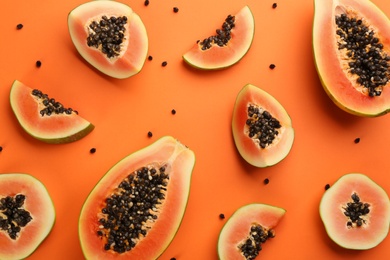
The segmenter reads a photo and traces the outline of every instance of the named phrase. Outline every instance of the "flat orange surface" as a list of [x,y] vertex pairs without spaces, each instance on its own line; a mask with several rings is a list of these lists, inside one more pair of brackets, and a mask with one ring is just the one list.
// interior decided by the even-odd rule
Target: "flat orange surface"
[[[216,246],[219,232],[225,222],[237,208],[247,203],[260,202],[282,207],[288,211],[276,231],[276,238],[266,243],[261,254],[261,259],[390,259],[390,237],[375,248],[367,251],[351,251],[340,248],[328,238],[319,215],[319,203],[326,184],[331,184],[342,175],[351,172],[365,173],[390,193],[390,161],[387,152],[390,142],[390,117],[362,118],[345,113],[335,106],[322,89],[314,64],[311,44],[313,13],[313,0],[277,1],[277,9],[272,9],[273,1],[261,0],[212,1],[208,0],[186,1],[171,0],[153,1],[146,7],[143,0],[126,1],[141,17],[147,29],[149,38],[149,54],[153,56],[152,62],[147,60],[142,71],[133,77],[123,80],[112,79],[100,73],[84,61],[74,48],[67,29],[67,14],[84,0],[53,1],[14,0],[2,2],[0,62],[0,146],[4,147],[0,154],[0,173],[25,172],[37,177],[46,185],[54,201],[57,217],[52,233],[29,259],[83,259],[78,237],[78,217],[85,198],[96,183],[111,166],[127,155],[153,142],[163,135],[172,135],[191,148],[197,156],[188,205],[182,224],[174,240],[160,259],[167,260],[217,259]],[[285,160],[275,166],[263,169],[252,167],[241,158],[235,147],[231,132],[231,115],[236,96],[243,86],[249,82],[264,89],[280,101],[291,116],[296,135],[292,150]],[[64,104],[78,110],[80,114],[96,126],[95,130],[85,138],[73,143],[61,145],[49,145],[36,140],[25,133],[16,120],[9,104],[9,90],[15,79],[47,93]],[[210,72],[198,71],[190,68],[183,63],[181,56],[198,40],[213,34],[228,14],[233,14],[245,5],[249,5],[254,15],[256,28],[253,45],[245,57],[236,65],[226,70]],[[387,0],[373,0],[386,14],[390,15],[390,5]],[[18,23],[25,25],[22,30],[15,30]],[[268,68],[271,62],[277,66],[273,71]],[[34,67],[37,60],[42,62],[41,68]],[[262,183],[266,177],[271,181],[267,186]],[[219,219],[220,213],[226,214],[226,220]],[[171,11],[176,5],[179,9],[178,14]],[[91,147],[96,147],[96,153],[90,154]],[[169,62],[165,68],[160,65],[163,61]],[[153,137],[148,139],[147,132],[153,132]],[[361,143],[353,143],[358,136]],[[171,114],[172,108],[177,111],[176,115]]]

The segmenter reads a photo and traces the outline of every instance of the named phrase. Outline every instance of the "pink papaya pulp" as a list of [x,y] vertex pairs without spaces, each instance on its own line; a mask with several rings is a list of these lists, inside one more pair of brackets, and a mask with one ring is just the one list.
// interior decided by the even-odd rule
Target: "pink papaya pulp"
[[274,237],[275,235],[274,229],[286,213],[285,209],[265,204],[254,203],[246,205],[240,208],[230,217],[221,230],[218,241],[218,251],[219,259],[224,260],[256,259],[264,243],[269,239]]
[[387,113],[390,109],[390,75],[389,71],[390,63],[390,21],[382,11],[369,0],[331,0],[327,1],[321,0],[315,0],[315,12],[313,26],[313,47],[316,66],[323,87],[328,95],[337,106],[352,114],[362,116],[379,116]]
[[386,238],[389,231],[390,217],[390,201],[386,191],[366,175],[359,173],[351,173],[343,176],[332,185],[324,194],[320,203],[320,215],[326,230],[330,238],[336,243],[342,247],[349,249],[356,249],[361,250],[373,248],[379,244]]
[[249,84],[242,88],[237,96],[232,117],[232,131],[236,147],[242,157],[249,163],[257,167],[265,167],[275,165],[286,157],[291,150],[294,138],[294,131],[290,117],[284,108],[273,96],[261,89],[253,85]]
[[79,220],[79,235],[82,249],[87,259],[156,259],[167,247],[176,234],[184,214],[190,190],[190,181],[196,157],[192,151],[172,137],[167,136],[161,138],[152,144],[124,158],[111,168],[103,177],[93,189],[84,203]]
[[222,28],[217,30],[217,34],[215,36],[211,36],[201,41],[199,41],[186,53],[182,56],[185,62],[194,67],[207,70],[226,68],[235,64],[247,53],[252,43],[254,35],[254,20],[253,15],[249,7],[245,5],[235,16],[229,15],[226,19],[222,26]]
[[63,105],[40,90],[31,88],[19,81],[15,80],[11,88],[10,95],[10,103],[13,111],[17,119],[24,130],[33,137],[44,142],[51,143],[67,143],[76,141],[84,137],[94,129],[94,125],[89,122],[80,116],[77,111],[70,108],[65,108]]
[[140,17],[126,4],[114,1],[106,0],[97,1],[95,0],[80,5],[71,11],[68,16],[68,27],[71,38],[77,50],[84,59],[103,73],[112,77],[121,79],[130,77],[140,72],[145,62],[148,49],[148,39],[146,29]]
[[[27,256],[31,255],[50,233],[55,221],[55,211],[53,203],[47,190],[41,182],[29,174],[19,173],[5,173],[0,175],[0,259],[5,259],[9,260],[26,258]],[[17,216],[12,212],[16,212]]]

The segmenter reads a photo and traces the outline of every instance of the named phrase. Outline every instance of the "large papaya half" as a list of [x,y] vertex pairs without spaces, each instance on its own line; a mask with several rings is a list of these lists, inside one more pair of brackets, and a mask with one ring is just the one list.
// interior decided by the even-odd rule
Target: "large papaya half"
[[190,65],[199,69],[212,70],[225,68],[233,65],[243,58],[248,51],[252,43],[254,35],[254,17],[249,7],[245,6],[236,15],[228,15],[222,25],[222,28],[216,30],[216,34],[196,43],[190,50],[183,55],[184,61]]
[[35,138],[44,142],[57,144],[62,143],[67,143],[76,141],[86,136],[94,129],[94,125],[79,115],[77,111],[71,108],[65,106],[57,100],[49,96],[45,93],[38,89],[33,89],[19,81],[15,79],[10,91],[10,103],[13,111],[22,128],[29,134]]
[[366,175],[359,173],[350,173],[342,176],[324,193],[320,203],[320,215],[328,235],[333,241],[342,247],[349,249],[363,250],[373,248],[382,242],[388,235],[390,224],[390,200],[385,190]]
[[87,259],[156,259],[168,246],[178,229],[184,214],[189,194],[191,177],[195,161],[194,153],[185,146],[172,137],[166,136],[158,140],[154,143],[124,158],[109,170],[93,189],[83,205],[79,220],[79,235],[82,249]]
[[148,49],[148,39],[146,29],[140,17],[126,4],[109,0],[102,0],[98,1],[94,0],[80,5],[71,11],[68,16],[68,27],[71,38],[77,50],[84,59],[101,72],[112,77],[121,79],[130,77],[140,72],[145,62]]
[[313,47],[316,67],[323,86],[326,92],[336,105],[349,113],[362,116],[379,116],[387,113],[390,109],[390,21],[382,11],[369,0],[315,0],[315,10],[313,26]]
[[275,165],[285,158],[289,153],[292,147],[294,139],[294,131],[290,117],[284,107],[273,96],[261,89],[251,84],[246,84],[238,94],[234,106],[232,118],[232,131],[235,144],[238,151],[243,158],[252,165],[258,167],[265,167]]
[[256,259],[262,249],[263,244],[271,238],[275,238],[275,233],[274,229],[278,224],[285,214],[287,210],[266,204],[254,203],[243,206],[236,210],[232,216],[228,220],[223,227],[220,233],[217,247],[219,259],[224,260],[236,260],[240,259],[244,260],[249,259]]
[[50,233],[55,222],[55,211],[53,203],[49,194],[42,182],[29,174],[21,173],[5,173],[0,175],[0,259],[14,260],[15,259],[22,259],[32,254]]

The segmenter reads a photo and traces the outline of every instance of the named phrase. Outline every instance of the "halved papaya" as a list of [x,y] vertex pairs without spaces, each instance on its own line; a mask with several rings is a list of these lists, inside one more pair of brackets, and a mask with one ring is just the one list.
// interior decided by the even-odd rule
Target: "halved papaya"
[[93,189],[83,205],[79,220],[79,235],[82,249],[86,259],[156,259],[168,246],[176,234],[184,214],[189,194],[191,177],[195,161],[195,156],[193,152],[171,136],[165,136],[148,146],[124,158],[109,170]]
[[84,59],[103,73],[112,77],[121,79],[130,77],[140,72],[146,59],[148,48],[148,39],[146,29],[140,17],[126,4],[114,1],[105,0],[87,2],[80,5],[71,11],[68,16],[68,27],[71,38],[77,50]]
[[324,193],[320,203],[320,215],[328,235],[333,241],[342,247],[349,249],[363,250],[372,248],[378,245],[386,238],[389,231],[390,219],[390,201],[386,191],[366,175],[359,173],[350,173],[344,175],[339,179],[328,189]]
[[94,129],[94,125],[80,116],[77,111],[71,108],[67,108],[53,98],[51,98],[40,90],[31,88],[16,79],[11,87],[10,96],[10,104],[15,115],[20,124],[26,132],[35,138],[44,142],[57,144],[62,143],[67,143],[76,141],[84,137]]
[[237,96],[232,117],[232,130],[235,144],[241,156],[249,163],[257,167],[265,167],[275,165],[286,157],[291,150],[294,138],[294,131],[290,117],[284,108],[273,96],[261,89],[251,84],[246,84],[241,90]]
[[275,237],[275,233],[274,229],[286,213],[286,210],[281,208],[265,204],[254,203],[243,206],[235,211],[233,215],[228,220],[223,227],[220,233],[218,241],[218,255],[221,260],[256,259],[262,249],[262,244],[266,242],[269,239]]
[[342,109],[352,114],[362,116],[379,116],[387,113],[390,109],[390,69],[390,21],[382,11],[369,0],[354,1],[350,0],[315,0],[315,11],[313,27],[313,47],[316,67],[324,89],[334,103]]
[[183,56],[184,61],[190,65],[197,68],[208,70],[225,68],[233,65],[243,58],[250,48],[254,35],[254,17],[249,7],[245,6],[236,15],[228,15],[223,24],[221,29],[216,29],[216,35],[208,37],[201,41],[199,41],[187,52]]
[[31,255],[50,233],[55,222],[55,211],[53,203],[47,190],[43,184],[37,179],[29,174],[21,173],[5,173],[0,175],[0,259],[5,259],[9,260],[26,258],[27,256]]

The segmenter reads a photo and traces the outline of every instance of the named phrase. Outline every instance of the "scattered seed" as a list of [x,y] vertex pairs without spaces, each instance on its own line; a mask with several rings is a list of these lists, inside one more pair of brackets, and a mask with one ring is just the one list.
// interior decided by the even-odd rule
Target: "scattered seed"
[[2,148],[4,147],[0,146],[0,152],[4,149]]
[[39,68],[41,67],[42,63],[39,59],[37,62],[36,60],[36,67]]
[[16,28],[19,30],[23,28],[23,24],[17,24]]
[[360,142],[360,138],[356,138],[354,141],[355,144],[356,142],[356,144]]
[[144,3],[145,6],[148,6],[150,2],[148,1],[150,0],[145,0]]
[[271,69],[273,69],[277,66],[274,64],[270,64],[269,67]]
[[226,218],[225,217],[225,216],[222,212],[220,215],[219,213],[219,218],[222,219]]
[[173,257],[169,260],[177,260],[175,259],[177,258]]
[[148,133],[148,137],[152,137],[153,135],[153,134],[150,130]]
[[174,109],[172,109],[171,112],[171,114],[175,115],[176,114],[176,110]]
[[148,57],[149,62],[150,61],[154,59],[153,58],[150,54]]
[[91,155],[92,154],[96,152],[96,148],[91,148],[90,151]]
[[179,10],[178,7],[174,7],[173,10],[176,14]]
[[328,190],[330,188],[330,184],[326,184],[325,186],[325,190]]
[[277,6],[277,3],[273,3],[272,7],[274,10]]
[[263,180],[265,181],[263,181],[265,185],[269,184],[269,179],[267,178],[265,179]]
[[163,61],[165,62],[162,62],[162,66],[164,67],[167,66],[167,61]]

